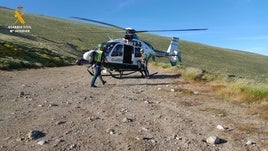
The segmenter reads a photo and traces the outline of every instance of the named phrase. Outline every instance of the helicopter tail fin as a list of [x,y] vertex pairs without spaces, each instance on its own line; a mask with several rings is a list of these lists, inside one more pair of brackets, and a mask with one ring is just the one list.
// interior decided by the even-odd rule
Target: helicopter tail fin
[[173,37],[169,46],[167,50],[167,51],[171,65],[174,66],[177,64],[177,61],[181,61],[179,62],[183,61],[181,59],[181,54],[178,47],[179,45],[179,38],[175,37]]

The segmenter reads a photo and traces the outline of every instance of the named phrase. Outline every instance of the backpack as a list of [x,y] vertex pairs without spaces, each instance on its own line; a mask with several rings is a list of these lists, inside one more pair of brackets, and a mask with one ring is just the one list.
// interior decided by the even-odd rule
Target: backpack
[[90,64],[92,63],[94,58],[95,52],[97,50],[92,50],[85,52],[83,55],[83,59],[87,60]]

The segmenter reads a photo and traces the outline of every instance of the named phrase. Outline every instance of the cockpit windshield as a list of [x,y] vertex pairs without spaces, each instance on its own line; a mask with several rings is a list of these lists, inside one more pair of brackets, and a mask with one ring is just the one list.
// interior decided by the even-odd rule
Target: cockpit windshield
[[108,56],[114,47],[118,42],[108,42],[103,44],[105,45],[104,52],[105,56]]

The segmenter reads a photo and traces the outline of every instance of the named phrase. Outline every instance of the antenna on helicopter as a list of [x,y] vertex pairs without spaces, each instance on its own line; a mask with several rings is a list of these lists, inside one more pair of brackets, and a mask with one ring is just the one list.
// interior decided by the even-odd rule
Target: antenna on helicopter
[[110,41],[114,39],[109,35],[106,36],[108,37]]

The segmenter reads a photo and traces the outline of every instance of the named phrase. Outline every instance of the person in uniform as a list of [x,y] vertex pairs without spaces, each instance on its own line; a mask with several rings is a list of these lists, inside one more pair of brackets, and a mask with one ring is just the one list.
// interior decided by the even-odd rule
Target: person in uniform
[[102,67],[102,63],[104,62],[105,58],[105,56],[103,52],[104,48],[104,45],[103,44],[99,44],[98,46],[98,50],[95,52],[93,60],[94,64],[94,75],[91,81],[91,87],[98,87],[95,84],[96,79],[99,78],[103,85],[105,85],[106,81],[103,80],[101,73]]
[[141,63],[141,70],[144,72],[145,76],[145,77],[149,78],[149,72],[147,66],[148,61],[147,60],[147,56],[145,52],[144,53],[144,49],[141,48],[140,53],[141,51],[141,59],[140,57]]

